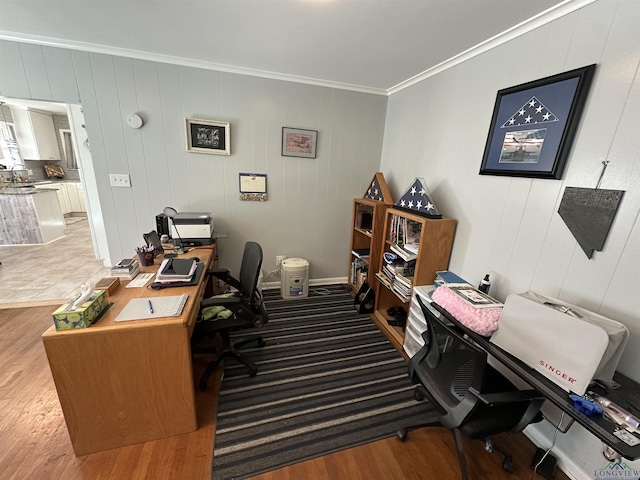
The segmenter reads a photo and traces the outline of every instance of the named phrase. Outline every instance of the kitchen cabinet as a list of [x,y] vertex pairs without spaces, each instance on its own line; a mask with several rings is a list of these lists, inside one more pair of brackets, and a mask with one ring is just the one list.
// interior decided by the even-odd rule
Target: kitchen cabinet
[[65,223],[53,190],[49,189],[33,189],[19,188],[0,192],[0,236],[0,245],[18,245],[45,244],[62,237],[65,229]]
[[49,189],[56,190],[59,206],[60,204],[60,209],[63,215],[71,213],[71,208],[69,198],[67,191],[66,183],[47,183],[49,184],[36,185],[36,188],[41,189]]
[[86,212],[86,203],[85,203],[83,186],[79,183],[66,182],[65,184],[69,200],[70,208],[70,212]]
[[12,108],[11,111],[14,121],[18,146],[23,160],[60,160],[61,156],[55,132],[52,115],[31,110],[27,110]]
[[75,185],[77,190],[79,203],[80,212],[87,212],[86,203],[84,192],[84,188],[82,184],[83,183],[75,183],[74,185]]

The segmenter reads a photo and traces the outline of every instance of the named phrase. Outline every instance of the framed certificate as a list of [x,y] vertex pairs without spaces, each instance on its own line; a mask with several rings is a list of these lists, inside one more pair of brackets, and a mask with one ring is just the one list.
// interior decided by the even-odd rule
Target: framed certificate
[[239,180],[240,200],[257,201],[267,201],[267,193],[266,174],[240,173],[239,176]]

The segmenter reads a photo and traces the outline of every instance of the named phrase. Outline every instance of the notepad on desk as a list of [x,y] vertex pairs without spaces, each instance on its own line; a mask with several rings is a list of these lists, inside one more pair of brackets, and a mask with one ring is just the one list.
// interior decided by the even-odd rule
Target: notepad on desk
[[187,300],[189,294],[182,294],[182,295],[141,298],[133,298],[129,302],[115,319],[116,322],[159,318],[177,316],[181,314]]

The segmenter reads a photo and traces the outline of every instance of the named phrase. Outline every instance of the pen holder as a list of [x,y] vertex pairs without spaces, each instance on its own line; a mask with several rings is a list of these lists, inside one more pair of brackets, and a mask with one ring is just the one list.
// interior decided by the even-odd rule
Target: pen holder
[[152,249],[151,251],[147,251],[137,252],[140,265],[143,266],[150,266],[154,264],[154,252]]

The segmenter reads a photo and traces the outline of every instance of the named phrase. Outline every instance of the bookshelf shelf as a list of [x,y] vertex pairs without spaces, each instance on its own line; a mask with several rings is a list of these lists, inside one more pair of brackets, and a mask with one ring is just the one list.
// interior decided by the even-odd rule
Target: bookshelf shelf
[[[390,208],[385,211],[383,233],[384,239],[378,258],[376,274],[370,276],[375,279],[374,283],[375,295],[375,308],[374,319],[379,327],[399,350],[402,350],[404,333],[400,327],[389,326],[387,320],[392,318],[386,311],[393,307],[401,307],[408,313],[413,286],[432,284],[438,270],[446,270],[448,267],[456,224],[456,220],[448,218],[434,219],[417,215],[401,209]],[[385,252],[395,253],[399,257],[394,267],[390,269],[384,259]],[[411,255],[416,250],[414,260],[406,261],[401,259],[398,253]],[[408,251],[405,241],[410,245],[413,251]],[[394,280],[390,279],[390,275],[395,275]]]

